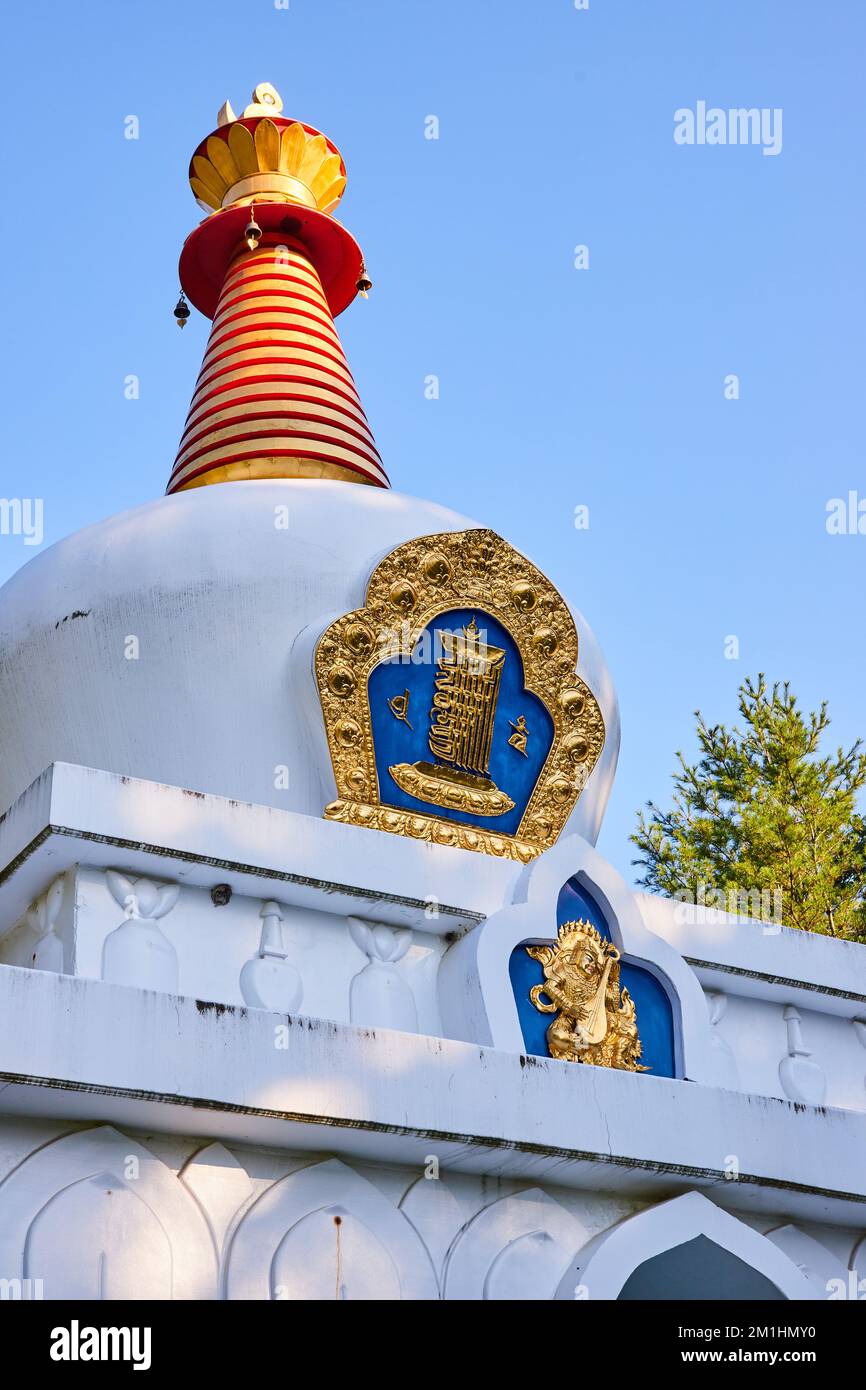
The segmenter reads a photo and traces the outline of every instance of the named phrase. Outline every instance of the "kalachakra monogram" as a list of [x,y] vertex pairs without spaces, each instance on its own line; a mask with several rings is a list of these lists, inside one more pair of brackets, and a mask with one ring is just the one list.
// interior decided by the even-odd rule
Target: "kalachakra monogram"
[[461,633],[440,632],[444,656],[438,659],[428,744],[435,762],[402,763],[389,767],[389,773],[400,788],[422,801],[439,806],[469,809],[483,816],[498,816],[512,809],[515,802],[495,785],[488,774],[496,708],[506,651],[485,642],[474,617]]
[[620,952],[587,921],[581,920],[560,926],[557,942],[553,945],[526,947],[527,953],[543,965],[544,981],[530,989],[530,1001],[540,1012],[556,1014],[546,1034],[550,1055],[556,1059],[635,1071],[650,1070],[639,1063],[642,1052],[637,1025],[635,1005],[627,989],[620,986],[619,972]]

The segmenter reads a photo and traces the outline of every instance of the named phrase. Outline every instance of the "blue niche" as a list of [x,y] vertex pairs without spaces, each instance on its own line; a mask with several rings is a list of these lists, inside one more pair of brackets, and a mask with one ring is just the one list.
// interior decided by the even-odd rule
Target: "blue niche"
[[[553,722],[541,699],[525,689],[523,664],[517,645],[508,630],[480,608],[449,610],[433,619],[421,635],[414,648],[415,660],[392,659],[376,666],[368,678],[368,694],[380,804],[483,828],[495,833],[515,836],[553,741]],[[437,805],[417,798],[398,786],[388,769],[399,765],[435,762],[429,741],[438,658],[443,652],[441,633],[463,633],[474,621],[487,644],[505,652],[495,705],[488,771],[490,780],[514,802],[514,808],[498,815],[478,815]],[[525,753],[509,743],[521,718],[527,732]],[[405,705],[405,717],[397,717]]]
[[[647,1075],[675,1077],[674,1021],[672,1007],[666,991],[654,974],[636,964],[624,961],[620,965],[620,981],[629,991],[635,1003],[638,1027],[642,1048],[641,1064],[649,1068]],[[553,1016],[540,1013],[529,1001],[531,987],[544,981],[541,963],[531,959],[522,943],[510,954],[509,971],[527,1054],[550,1057],[545,1034]],[[560,891],[557,912],[557,929],[565,923],[580,919],[589,920],[604,938],[611,940],[611,933],[602,910],[583,885],[572,879]]]

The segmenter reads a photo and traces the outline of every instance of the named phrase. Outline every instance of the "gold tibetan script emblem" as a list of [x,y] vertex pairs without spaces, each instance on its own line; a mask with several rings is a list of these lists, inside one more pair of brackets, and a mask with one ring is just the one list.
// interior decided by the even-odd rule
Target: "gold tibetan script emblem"
[[[315,651],[315,670],[337,795],[323,813],[330,819],[527,862],[556,842],[601,753],[606,732],[598,702],[577,672],[578,636],[570,610],[548,578],[492,530],[475,529],[427,536],[398,546],[377,565],[369,580],[364,607],[340,617],[323,632]],[[522,667],[522,707],[503,702],[503,671],[513,671]],[[487,619],[504,635],[488,641]],[[423,656],[433,636],[442,646]],[[393,683],[378,679],[393,670]],[[379,692],[371,705],[371,685]]]
[[411,730],[413,727],[408,717],[410,695],[407,688],[402,694],[396,694],[388,700],[388,706],[392,714],[398,721],[406,723]]
[[462,633],[441,632],[444,655],[438,659],[428,744],[436,762],[422,761],[391,766],[388,771],[400,788],[421,801],[445,808],[454,808],[485,816],[499,816],[514,808],[514,801],[491,782],[488,772],[497,700],[506,651],[483,641],[474,616]]
[[527,756],[527,747],[529,735],[525,717],[521,714],[516,721],[509,721],[511,727],[514,731],[508,739],[508,744],[525,757]]
[[650,1070],[640,1064],[641,1050],[634,1003],[627,989],[620,986],[619,973],[620,952],[587,921],[582,920],[563,924],[554,945],[526,947],[527,953],[543,965],[544,983],[533,986],[528,997],[539,1012],[556,1014],[547,1031],[547,1041],[551,1056],[557,1059],[635,1071]]

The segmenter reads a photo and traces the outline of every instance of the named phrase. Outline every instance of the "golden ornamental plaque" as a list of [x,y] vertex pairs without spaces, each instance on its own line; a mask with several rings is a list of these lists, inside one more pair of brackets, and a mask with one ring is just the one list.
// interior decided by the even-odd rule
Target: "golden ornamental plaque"
[[315,671],[338,797],[324,809],[326,818],[527,862],[556,841],[601,753],[606,731],[596,698],[577,674],[578,636],[571,613],[558,591],[528,560],[492,531],[480,529],[428,536],[399,546],[378,564],[368,583],[365,606],[336,620],[321,636],[315,652]]

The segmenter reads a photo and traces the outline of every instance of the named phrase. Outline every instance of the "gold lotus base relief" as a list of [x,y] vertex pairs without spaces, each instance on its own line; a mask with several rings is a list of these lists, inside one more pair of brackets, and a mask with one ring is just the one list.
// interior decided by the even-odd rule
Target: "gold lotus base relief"
[[409,838],[485,853],[502,858],[509,858],[526,865],[542,852],[543,846],[513,837],[442,820],[435,817],[400,811],[384,806],[338,799],[325,807],[324,818],[368,828],[385,831]]
[[469,814],[492,817],[504,814],[513,809],[515,803],[503,792],[487,779],[459,775],[429,763],[420,762],[413,764],[404,763],[389,767],[389,773],[401,790],[427,803]]

